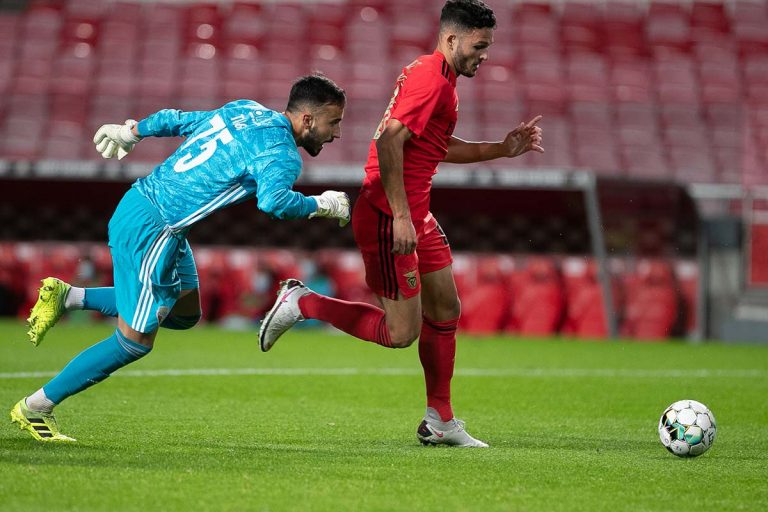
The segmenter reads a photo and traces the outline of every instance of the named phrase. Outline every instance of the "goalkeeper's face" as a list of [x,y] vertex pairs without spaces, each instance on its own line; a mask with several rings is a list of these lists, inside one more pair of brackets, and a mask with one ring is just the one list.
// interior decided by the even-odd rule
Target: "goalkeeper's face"
[[313,110],[312,114],[305,114],[304,119],[305,133],[301,145],[310,156],[317,156],[321,151],[325,143],[332,143],[334,139],[341,137],[341,123],[343,116],[343,105],[327,104]]

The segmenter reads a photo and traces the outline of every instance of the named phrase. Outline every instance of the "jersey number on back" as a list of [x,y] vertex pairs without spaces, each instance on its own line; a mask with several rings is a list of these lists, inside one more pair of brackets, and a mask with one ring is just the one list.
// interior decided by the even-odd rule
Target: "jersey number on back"
[[406,77],[403,73],[398,79],[396,87],[390,101],[380,122],[374,134],[373,139],[378,140],[386,127],[387,123],[391,116],[391,112],[397,98],[399,94],[402,84]]
[[384,114],[374,134],[373,139],[378,140],[386,127],[387,123],[391,117],[391,112],[402,87],[407,77],[406,73],[416,66],[421,64],[421,61],[416,60],[404,68],[404,72],[399,76],[393,94]]
[[179,173],[188,171],[205,162],[212,157],[218,147],[219,142],[226,145],[234,139],[220,115],[217,114],[210,119],[212,127],[190,139],[183,144],[182,148],[186,148],[203,138],[212,137],[197,147],[192,148],[180,158],[173,166],[174,171]]

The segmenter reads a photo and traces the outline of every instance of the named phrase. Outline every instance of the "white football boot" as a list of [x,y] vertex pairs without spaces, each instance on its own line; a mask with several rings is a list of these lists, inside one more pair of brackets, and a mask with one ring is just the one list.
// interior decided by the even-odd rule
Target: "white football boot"
[[446,422],[442,422],[436,411],[432,408],[428,408],[427,413],[417,430],[417,437],[422,444],[434,446],[442,445],[469,448],[489,448],[488,444],[479,440],[474,438],[466,432],[464,421],[453,418]]
[[269,351],[279,338],[283,334],[295,324],[304,320],[298,304],[298,299],[312,292],[298,279],[288,279],[283,281],[277,294],[277,300],[262,322],[259,331],[259,337],[260,347],[263,352]]

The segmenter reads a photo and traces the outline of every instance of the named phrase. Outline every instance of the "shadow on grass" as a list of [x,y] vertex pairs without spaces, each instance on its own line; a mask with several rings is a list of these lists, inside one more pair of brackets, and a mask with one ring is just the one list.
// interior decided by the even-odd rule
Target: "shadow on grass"
[[375,445],[341,440],[325,443],[304,442],[284,439],[275,439],[251,443],[212,439],[193,441],[155,436],[148,443],[138,443],[134,440],[118,445],[115,439],[100,443],[97,439],[67,444],[46,444],[23,438],[0,438],[0,466],[22,468],[52,466],[151,471],[215,470],[219,471],[268,470],[295,468],[319,463],[339,467],[352,467],[369,464],[372,459],[387,460],[444,459],[468,461],[485,459],[494,452],[486,450],[470,450],[424,447],[415,440],[381,441]]

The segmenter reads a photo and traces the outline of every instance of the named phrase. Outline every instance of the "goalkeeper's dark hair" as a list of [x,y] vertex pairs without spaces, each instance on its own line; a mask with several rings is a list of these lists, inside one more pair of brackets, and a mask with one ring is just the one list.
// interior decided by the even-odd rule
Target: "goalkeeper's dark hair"
[[310,75],[302,76],[293,83],[289,96],[288,103],[286,109],[287,112],[297,112],[301,107],[306,106],[318,107],[325,105],[337,105],[343,107],[345,106],[346,98],[345,91],[329,78],[319,73],[315,73]]
[[496,18],[494,12],[490,7],[480,0],[447,0],[441,11],[440,24],[441,30],[448,27],[453,27],[465,30],[492,28],[496,28]]

